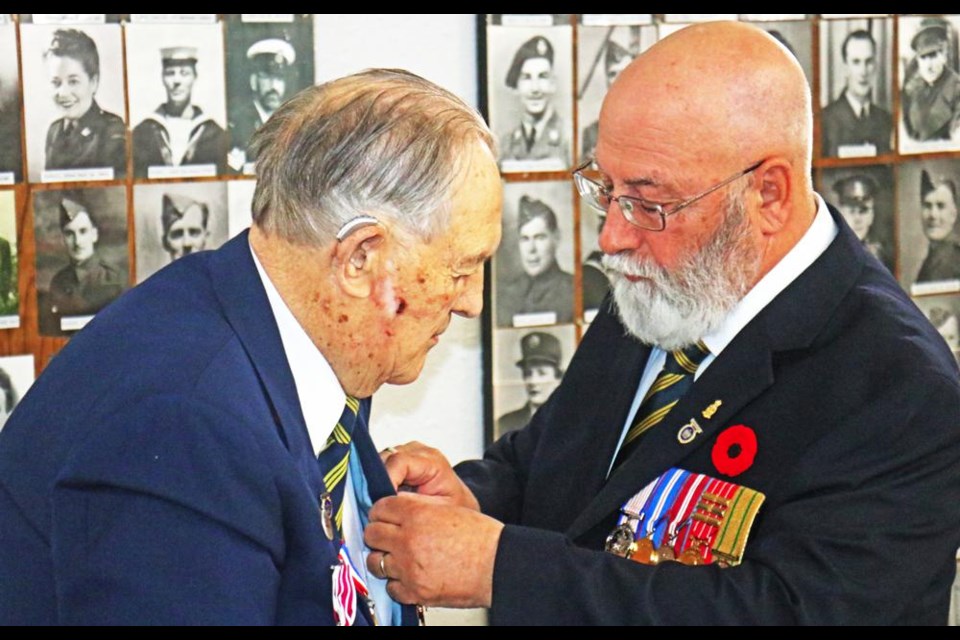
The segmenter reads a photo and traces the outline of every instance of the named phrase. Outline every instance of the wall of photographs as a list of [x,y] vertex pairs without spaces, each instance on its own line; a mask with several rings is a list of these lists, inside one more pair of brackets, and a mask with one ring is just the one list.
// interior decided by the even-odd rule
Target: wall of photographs
[[503,242],[493,262],[488,358],[488,441],[525,424],[559,382],[576,344],[596,313],[608,286],[599,261],[598,235],[604,219],[592,209],[580,206],[570,172],[591,156],[596,140],[599,109],[608,86],[633,58],[660,39],[692,22],[716,19],[754,21],[794,52],[811,85],[815,108],[815,187],[838,208],[869,250],[888,266],[960,357],[960,240],[957,185],[960,180],[960,60],[958,49],[959,15],[809,14],[486,14],[479,19],[482,71],[489,120],[500,141],[504,187]]
[[247,147],[252,133],[286,97],[314,83],[313,17],[307,14],[2,14],[0,22],[0,380],[5,396],[0,424],[35,378],[74,333],[121,293],[175,259],[193,251],[215,248],[249,225],[255,159]]

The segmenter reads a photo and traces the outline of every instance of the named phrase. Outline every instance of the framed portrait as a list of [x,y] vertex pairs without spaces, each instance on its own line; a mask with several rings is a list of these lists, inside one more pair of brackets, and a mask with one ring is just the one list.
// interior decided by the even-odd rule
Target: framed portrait
[[756,22],[773,21],[773,22],[806,20],[809,14],[739,14],[739,19],[743,21]]
[[252,175],[256,158],[247,148],[253,134],[283,102],[314,82],[313,21],[308,14],[231,14],[226,21],[226,38],[227,56],[226,69],[229,148],[227,161],[230,171]]
[[228,236],[232,238],[252,225],[252,205],[256,184],[255,180],[236,180],[228,182]]
[[127,166],[127,135],[121,26],[114,24],[95,24],[79,26],[24,24],[21,29],[24,101],[29,178],[31,182],[58,182],[112,180],[125,178]]
[[664,21],[668,23],[681,23],[686,24],[699,22],[720,21],[734,21],[738,20],[739,14],[663,14]]
[[19,14],[19,19],[21,23],[30,24],[28,23],[43,25],[86,25],[115,24],[120,22],[128,14]]
[[820,60],[821,72],[820,95],[820,156],[826,158],[847,158],[870,157],[889,154],[893,147],[892,71],[893,61],[893,21],[887,17],[820,21]]
[[571,168],[572,154],[573,121],[571,92],[573,72],[572,65],[572,28],[567,14],[552,15],[548,25],[517,23],[504,16],[497,14],[491,16],[486,32],[488,74],[487,87],[491,128],[500,142],[500,166],[503,173],[543,171],[561,171]]
[[960,53],[958,49],[958,29],[960,25],[960,15],[944,15],[940,16],[898,16],[899,40],[900,101],[901,115],[899,126],[899,149],[902,154],[910,154],[945,151],[960,151]]
[[0,357],[0,430],[2,430],[8,418],[35,380],[35,357],[31,354],[21,355]]
[[582,319],[585,324],[592,323],[598,312],[604,299],[611,289],[609,280],[602,262],[603,254],[599,246],[599,237],[606,217],[591,206],[587,206],[581,200],[579,209],[580,213],[580,252]]
[[813,83],[813,54],[812,23],[808,21],[792,19],[774,20],[770,19],[765,21],[753,20],[756,26],[764,30],[790,51],[799,63],[811,87]]
[[113,187],[38,191],[33,193],[33,209],[36,246],[36,276],[40,335],[63,336],[83,328],[96,313],[128,289],[129,266],[126,186]]
[[165,266],[182,257],[199,251],[216,249],[228,239],[227,184],[219,181],[137,184],[134,188],[134,211],[136,235],[136,280],[139,284]]
[[501,244],[493,260],[495,313],[497,327],[524,327],[573,323],[574,314],[574,232],[571,182],[563,181],[507,183],[504,188],[503,230]]
[[577,78],[578,143],[577,160],[578,165],[592,158],[598,134],[598,119],[603,99],[610,85],[638,54],[651,46],[657,40],[657,28],[651,25],[624,25],[613,24],[605,26],[581,26],[578,30]]
[[957,189],[960,182],[960,159],[946,158],[910,161],[900,165],[898,179],[899,246],[900,250],[901,282],[913,296],[960,292],[960,233],[957,228],[958,220]]
[[938,295],[922,297],[915,299],[916,303],[944,339],[954,356],[960,361],[960,295]]
[[20,305],[19,286],[19,271],[18,238],[16,221],[15,192],[11,190],[0,190],[0,329],[15,329],[20,327],[19,309]]
[[221,24],[174,24],[136,23],[126,25],[128,67],[138,72],[129,76],[130,116],[133,125],[132,148],[135,177],[152,179],[217,176],[225,174],[227,147],[223,39]]
[[506,433],[523,427],[559,384],[576,347],[575,330],[573,326],[562,326],[532,329],[509,329],[496,331],[494,339],[495,366],[494,371],[494,413],[496,417],[493,435],[494,441]]
[[9,185],[21,181],[23,173],[21,127],[21,108],[16,25],[6,22],[0,25],[0,185]]
[[883,263],[892,274],[896,274],[896,263],[893,191],[893,171],[890,165],[868,165],[824,169],[820,172],[818,190],[825,199],[836,206],[846,222],[866,249]]

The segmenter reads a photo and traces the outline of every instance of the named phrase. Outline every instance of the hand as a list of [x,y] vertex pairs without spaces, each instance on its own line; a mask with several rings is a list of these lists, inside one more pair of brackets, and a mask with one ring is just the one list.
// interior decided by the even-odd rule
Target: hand
[[440,451],[417,442],[412,442],[398,447],[389,447],[380,454],[392,483],[398,491],[403,487],[419,494],[445,498],[452,504],[477,511],[480,511],[479,503],[471,491],[458,477],[445,457]]
[[503,524],[472,510],[456,506],[436,497],[404,493],[377,501],[370,512],[370,521],[364,533],[365,542],[373,551],[368,556],[367,567],[374,575],[388,579],[387,591],[394,600],[404,603],[463,608],[470,607],[490,607],[492,600],[493,572],[497,548]]

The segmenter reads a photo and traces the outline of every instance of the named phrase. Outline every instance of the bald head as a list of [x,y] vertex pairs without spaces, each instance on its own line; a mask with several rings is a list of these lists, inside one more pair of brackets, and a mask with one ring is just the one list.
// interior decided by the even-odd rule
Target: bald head
[[651,135],[660,135],[678,147],[680,152],[730,169],[772,156],[781,156],[792,162],[799,176],[807,175],[811,161],[812,137],[812,109],[808,86],[801,67],[785,47],[764,31],[745,23],[713,22],[685,28],[660,41],[631,64],[612,88],[604,104],[600,131],[621,140],[634,132],[652,129]]

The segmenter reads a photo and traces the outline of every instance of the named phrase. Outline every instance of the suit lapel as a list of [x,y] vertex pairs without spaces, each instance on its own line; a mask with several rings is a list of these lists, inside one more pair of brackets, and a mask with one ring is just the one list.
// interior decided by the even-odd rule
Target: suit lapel
[[[617,469],[567,531],[572,540],[580,537],[622,506],[625,501],[668,469],[675,466],[683,467],[683,460],[707,444],[712,445],[718,432],[729,425],[743,408],[775,383],[775,361],[777,352],[808,348],[859,276],[868,255],[835,209],[829,211],[839,227],[839,234],[823,254],[750,322],[740,332],[696,382],[663,422],[647,433],[631,457]],[[694,419],[702,432],[691,443],[683,444],[678,439],[679,429]],[[719,400],[721,404],[709,419],[703,412]]]

